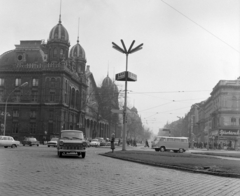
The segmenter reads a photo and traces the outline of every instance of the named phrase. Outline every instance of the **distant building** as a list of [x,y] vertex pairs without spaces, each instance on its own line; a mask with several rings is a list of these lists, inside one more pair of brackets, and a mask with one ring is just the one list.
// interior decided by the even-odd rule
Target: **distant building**
[[[240,148],[240,77],[236,80],[220,80],[211,93],[211,97],[210,97],[205,101],[199,104],[198,105],[197,115],[198,117],[194,123],[194,133],[198,133],[197,134],[196,140],[206,142],[209,138],[210,146],[220,148],[236,149]],[[194,115],[193,114],[190,110],[190,115]]]

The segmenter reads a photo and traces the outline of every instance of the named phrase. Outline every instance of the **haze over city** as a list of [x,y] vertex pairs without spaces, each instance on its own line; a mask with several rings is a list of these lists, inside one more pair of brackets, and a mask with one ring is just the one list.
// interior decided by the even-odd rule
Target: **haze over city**
[[[68,30],[71,46],[76,44],[78,33],[80,42],[86,53],[87,62],[98,86],[107,75],[114,80],[115,74],[125,70],[126,57],[112,48],[112,41],[121,46],[120,40],[124,39],[127,49],[135,39],[135,46],[143,43],[143,49],[129,56],[129,70],[138,76],[137,82],[128,82],[128,106],[137,108],[145,127],[149,127],[155,134],[168,122],[172,122],[185,115],[190,109],[192,104],[205,100],[210,96],[210,92],[219,80],[235,80],[240,76],[239,65],[239,10],[240,6],[238,0],[193,0],[168,0],[162,1],[126,0],[116,1],[104,0],[100,1],[74,0],[62,0],[61,13],[62,24]],[[60,11],[60,0],[49,1],[45,0],[24,0],[20,1],[10,0],[0,0],[0,54],[12,49],[23,40],[47,40],[52,27],[58,23]],[[120,90],[124,90],[124,83],[115,81]]]

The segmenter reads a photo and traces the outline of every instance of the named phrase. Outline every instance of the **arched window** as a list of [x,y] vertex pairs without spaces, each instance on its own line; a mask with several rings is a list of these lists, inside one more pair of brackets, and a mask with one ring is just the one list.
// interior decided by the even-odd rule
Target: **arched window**
[[55,58],[57,55],[57,48],[54,48],[53,55]]
[[64,55],[64,50],[62,49],[60,49],[60,56],[63,57]]
[[72,107],[75,107],[75,89],[72,89],[72,96],[71,103]]
[[55,78],[51,78],[51,84],[50,82],[51,88],[53,88],[55,87]]
[[76,108],[79,109],[80,109],[79,105],[80,107],[79,101],[80,103],[79,96],[79,91],[76,91]]

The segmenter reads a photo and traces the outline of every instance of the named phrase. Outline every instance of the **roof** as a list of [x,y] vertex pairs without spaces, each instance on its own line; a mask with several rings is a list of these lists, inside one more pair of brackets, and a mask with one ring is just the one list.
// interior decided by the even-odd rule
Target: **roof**
[[61,132],[74,132],[72,131],[77,132],[83,132],[79,130],[61,130]]

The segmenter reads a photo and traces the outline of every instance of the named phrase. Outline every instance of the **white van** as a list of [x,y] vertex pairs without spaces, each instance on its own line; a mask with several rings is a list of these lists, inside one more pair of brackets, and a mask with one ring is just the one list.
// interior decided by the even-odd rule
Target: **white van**
[[167,150],[173,150],[174,152],[178,152],[182,153],[188,150],[189,145],[187,137],[171,137],[161,136],[157,136],[152,143],[152,149],[155,149],[155,151],[159,151],[163,152]]

